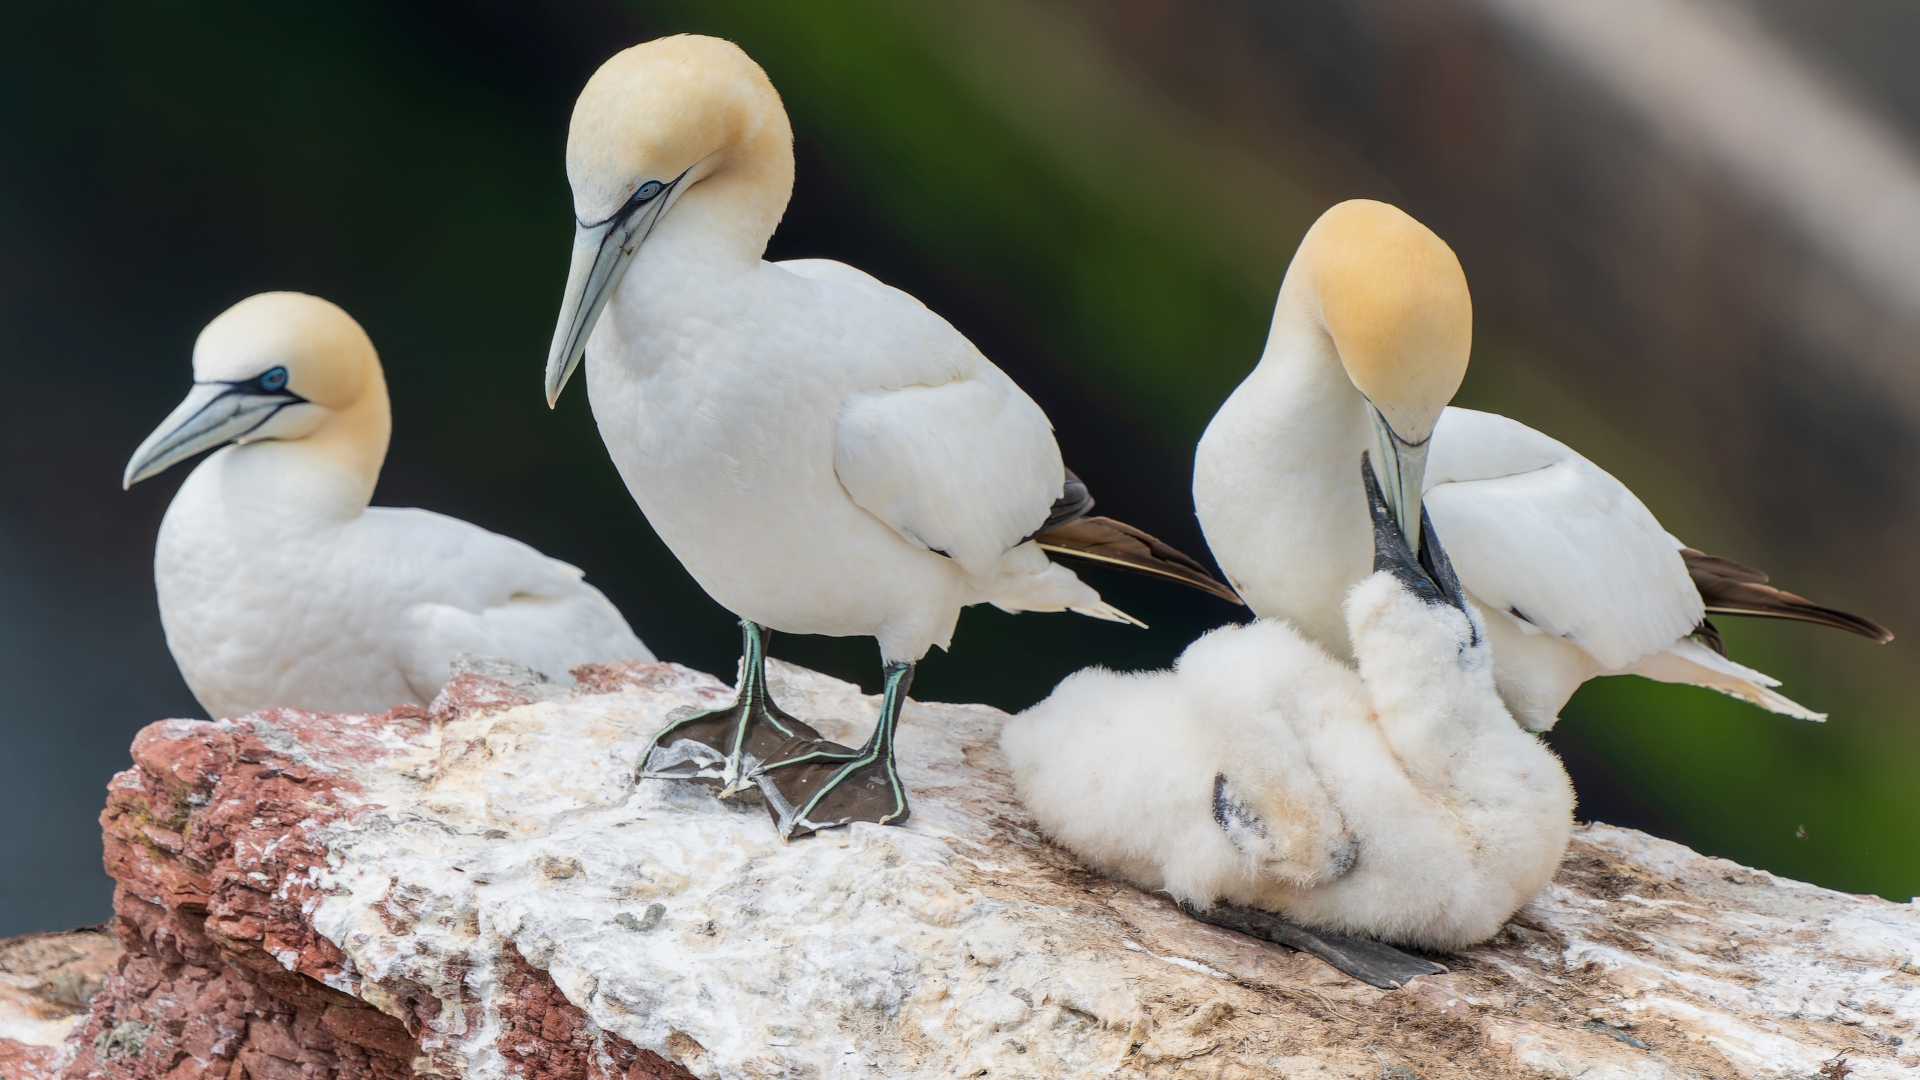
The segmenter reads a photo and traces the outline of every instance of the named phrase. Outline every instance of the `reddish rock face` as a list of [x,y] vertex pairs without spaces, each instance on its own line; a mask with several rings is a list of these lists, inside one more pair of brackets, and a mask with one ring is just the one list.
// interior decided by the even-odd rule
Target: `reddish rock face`
[[517,952],[510,952],[503,965],[505,990],[513,1002],[496,1045],[515,1075],[532,1080],[566,1080],[584,1076],[596,1080],[693,1080],[690,1072],[609,1032],[595,1032],[584,1012],[567,1001],[547,974],[528,964]]
[[[200,1080],[387,1080],[415,1075],[421,1027],[438,1015],[439,1001],[404,985],[380,987],[405,1016],[389,1016],[357,996],[362,981],[345,956],[312,928],[307,916],[318,901],[308,869],[325,867],[327,855],[317,838],[322,828],[346,816],[357,789],[348,778],[314,761],[372,761],[422,726],[475,711],[525,704],[529,699],[507,683],[463,673],[425,710],[408,705],[378,716],[336,716],[277,709],[232,722],[162,721],[142,730],[132,745],[133,767],[113,778],[102,819],[107,870],[116,880],[114,927],[126,952],[93,1000],[90,1014],[63,1050],[0,1044],[0,1073],[8,1080]],[[498,1046],[514,1074],[534,1080],[636,1080],[691,1076],[676,1065],[595,1027],[557,991],[551,978],[515,955],[504,958],[511,999]],[[594,688],[613,688],[633,680],[682,678],[674,665],[622,665],[585,672]]]

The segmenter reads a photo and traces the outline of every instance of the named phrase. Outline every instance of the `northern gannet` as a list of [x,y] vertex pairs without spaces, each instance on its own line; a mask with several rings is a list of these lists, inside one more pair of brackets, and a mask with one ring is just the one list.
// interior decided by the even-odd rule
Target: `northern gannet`
[[1487,939],[1553,876],[1569,839],[1574,799],[1569,779],[1551,751],[1515,724],[1496,691],[1483,619],[1467,601],[1429,520],[1416,558],[1362,457],[1363,510],[1370,510],[1374,570],[1347,591],[1342,614],[1357,671],[1276,618],[1215,630],[1186,649],[1172,672],[1122,673],[1089,668],[1066,679],[1049,698],[1008,722],[1001,737],[1018,792],[1045,831],[1097,870],[1173,896],[1197,917],[1314,952],[1374,985],[1391,986],[1440,968],[1353,935],[1444,951]]
[[[1232,595],[1193,561],[1129,527],[1085,516],[1092,499],[1066,469],[1043,411],[961,334],[913,297],[841,263],[812,259],[769,264],[761,257],[789,199],[794,171],[790,121],[768,76],[733,43],[683,35],[633,46],[608,60],[585,85],[571,118],[566,161],[577,220],[572,261],[545,376],[550,405],[586,354],[593,411],[614,462],[653,528],[711,597],[742,618],[745,646],[735,705],[672,725],[655,738],[643,775],[707,780],[727,796],[758,783],[783,837],[854,820],[900,823],[910,811],[893,763],[894,730],[916,663],[932,646],[946,647],[962,606],[986,602],[1010,611],[1073,611],[1103,619],[1131,621],[1041,549],[1066,549]],[[870,740],[858,751],[828,743],[768,700],[762,668],[770,630],[877,638],[885,671],[883,710]]]
[[167,643],[196,699],[217,719],[284,705],[333,712],[380,711],[399,703],[432,701],[460,653],[507,658],[564,682],[569,668],[586,662],[653,658],[613,605],[575,569],[514,540],[425,510],[368,507],[392,431],[388,395],[380,362],[364,330],[340,308],[317,297],[283,292],[250,296],[214,319],[195,341],[192,392],[135,451],[123,478],[128,487],[202,451],[230,443],[203,461],[181,486],[164,517],[155,549],[155,581]]
[[1759,570],[1683,547],[1624,485],[1565,445],[1503,416],[1445,406],[1464,376],[1471,342],[1471,304],[1465,277],[1450,247],[1412,217],[1385,203],[1354,199],[1329,209],[1306,234],[1283,281],[1264,357],[1214,416],[1197,449],[1193,490],[1199,518],[1219,566],[1258,616],[1285,619],[1340,657],[1351,650],[1340,607],[1346,590],[1368,573],[1368,510],[1346,473],[1354,454],[1371,447],[1397,519],[1421,498],[1447,540],[1461,581],[1486,620],[1500,692],[1517,719],[1533,730],[1547,730],[1578,685],[1598,675],[1627,674],[1710,687],[1788,716],[1822,718],[1771,689],[1778,681],[1727,659],[1708,614],[1746,614],[1809,621],[1888,641],[1892,635],[1875,623],[1772,588]]

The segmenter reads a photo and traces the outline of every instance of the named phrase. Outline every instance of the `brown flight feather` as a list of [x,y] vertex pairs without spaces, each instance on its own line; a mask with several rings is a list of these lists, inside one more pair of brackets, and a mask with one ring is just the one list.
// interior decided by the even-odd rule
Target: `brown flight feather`
[[[1682,548],[1681,552],[1691,577],[1705,604],[1706,611],[1712,614],[1746,615],[1804,621],[1843,630],[1883,643],[1893,640],[1892,633],[1874,621],[1860,616],[1815,604],[1799,596],[1768,585],[1769,576],[1760,570],[1723,557],[1708,555],[1690,548]],[[1704,622],[1711,634],[1710,647],[1719,639]]]
[[1201,563],[1142,530],[1113,519],[1096,516],[1083,516],[1037,534],[1033,539],[1049,554],[1082,559],[1181,583],[1237,604],[1245,604],[1233,589],[1213,577]]

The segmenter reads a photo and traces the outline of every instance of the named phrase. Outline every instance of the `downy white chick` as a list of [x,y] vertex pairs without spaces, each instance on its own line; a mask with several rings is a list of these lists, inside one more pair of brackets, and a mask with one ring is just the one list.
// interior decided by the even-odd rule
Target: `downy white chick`
[[1089,668],[1068,678],[1047,699],[1007,723],[1002,739],[1019,793],[1045,832],[1099,871],[1175,897],[1199,917],[1313,950],[1360,977],[1388,986],[1433,968],[1348,934],[1441,951],[1484,940],[1553,876],[1570,834],[1574,792],[1556,756],[1514,722],[1496,691],[1485,632],[1424,517],[1422,554],[1413,556],[1370,469],[1362,465],[1375,542],[1375,570],[1351,589],[1343,606],[1357,671],[1278,619],[1218,629],[1190,645],[1172,671],[1131,674]]

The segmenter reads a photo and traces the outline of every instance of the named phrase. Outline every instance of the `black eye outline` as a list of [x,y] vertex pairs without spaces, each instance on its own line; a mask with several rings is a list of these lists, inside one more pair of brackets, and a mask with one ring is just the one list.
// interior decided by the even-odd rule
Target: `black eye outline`
[[278,393],[285,389],[289,380],[289,374],[285,366],[277,366],[270,369],[253,380],[259,390],[270,393]]
[[679,184],[694,167],[690,166],[688,170],[670,182],[651,180],[643,182],[620,208],[606,218],[590,223],[576,218],[576,222],[584,229],[595,229],[610,225],[616,225],[631,217],[643,206]]

